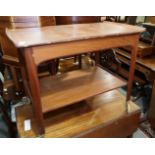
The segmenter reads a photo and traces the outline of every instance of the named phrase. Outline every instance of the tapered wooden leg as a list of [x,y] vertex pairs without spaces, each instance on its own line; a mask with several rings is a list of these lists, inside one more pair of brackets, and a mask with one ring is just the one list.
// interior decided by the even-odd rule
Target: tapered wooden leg
[[21,58],[25,59],[22,61],[25,62],[25,66],[26,70],[29,83],[29,87],[30,89],[32,102],[35,118],[37,125],[38,129],[38,133],[39,135],[43,135],[45,132],[43,120],[42,105],[41,106],[40,92],[39,81],[37,71],[37,67],[34,62],[32,54],[32,49],[30,48],[26,48],[28,49],[24,49],[24,51],[19,51],[19,54],[24,54],[20,56],[22,57]]
[[49,73],[50,71],[51,75],[53,75],[57,74],[59,65],[59,59],[54,59],[56,60],[53,60],[48,64],[49,68],[48,66],[49,69]]
[[128,102],[130,99],[132,88],[134,77],[135,68],[136,64],[137,51],[137,47],[138,41],[139,38],[138,37],[136,41],[135,39],[135,43],[132,47],[131,55],[131,59],[130,63],[131,61],[130,67],[128,81],[127,90],[126,105],[126,112],[128,112]]

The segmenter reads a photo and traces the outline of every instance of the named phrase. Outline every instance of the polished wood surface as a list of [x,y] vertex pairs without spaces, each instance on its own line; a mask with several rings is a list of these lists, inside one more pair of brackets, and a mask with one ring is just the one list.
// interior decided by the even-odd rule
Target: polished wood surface
[[[91,39],[86,39],[74,41],[65,42],[57,43],[49,45],[39,46],[31,47],[33,51],[33,55],[35,63],[38,65],[45,61],[61,57],[86,53],[90,53],[94,51],[99,52],[100,52],[100,50],[108,49],[117,47],[121,47],[125,45],[136,46],[137,41],[138,43],[139,35],[135,34],[133,35],[127,35],[111,37],[103,38],[102,37]],[[136,55],[136,52],[135,53]]]
[[[83,102],[68,106],[68,107],[57,110],[52,112],[45,116],[44,122],[45,126],[45,133],[44,137],[48,138],[53,137],[62,137],[60,138],[69,137],[126,137],[130,135],[137,129],[139,122],[140,111],[139,107],[132,102],[130,102],[129,107],[129,114],[125,113],[125,106],[124,108],[125,97],[121,93],[116,90],[111,91],[88,99],[85,104]],[[31,105],[24,105],[16,109],[17,119],[17,125],[19,137],[37,137],[37,128],[35,120],[33,114],[32,110]],[[24,120],[29,119],[31,120],[32,129],[29,131],[24,131]]]
[[[40,85],[37,73],[37,68],[40,63],[53,59],[66,56],[73,55],[106,49],[115,47],[126,46],[128,45],[132,47],[132,53],[130,73],[129,74],[128,89],[126,101],[126,112],[128,112],[128,101],[130,100],[130,96],[132,87],[132,83],[134,75],[134,71],[136,59],[137,51],[137,45],[140,31],[141,32],[145,30],[143,28],[122,24],[106,22],[102,23],[82,24],[55,26],[40,28],[25,29],[11,30],[7,30],[7,34],[14,44],[18,49],[18,53],[20,56],[20,61],[22,65],[25,72],[23,79],[27,76],[30,95],[32,99],[34,114],[37,121],[38,127],[38,134],[44,134],[45,130],[43,122],[43,118],[42,103],[39,89]],[[89,96],[85,96],[85,100],[86,98]],[[111,74],[111,79],[113,76]],[[27,84],[24,86],[27,87]]]
[[49,77],[41,78],[40,81],[41,100],[42,104],[42,110],[43,112],[47,112],[67,105],[75,103],[96,95],[126,85],[126,82],[119,79],[109,73],[98,67],[94,67],[84,70],[79,70],[70,72],[55,76],[56,77]]
[[12,29],[7,29],[6,33],[9,38],[14,44],[17,48],[21,48],[26,47],[41,45],[56,43],[67,42],[71,41],[84,40],[96,38],[106,38],[116,36],[138,34],[144,31],[145,29],[140,27],[123,24],[117,23],[108,22],[104,22],[102,23],[83,24],[63,25],[57,26],[53,26],[38,28],[20,29],[10,30]]

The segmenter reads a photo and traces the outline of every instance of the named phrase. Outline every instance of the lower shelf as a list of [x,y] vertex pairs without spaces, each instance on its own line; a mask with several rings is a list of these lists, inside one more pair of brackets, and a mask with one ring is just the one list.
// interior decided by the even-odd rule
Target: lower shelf
[[[82,102],[59,109],[45,115],[44,123],[45,125],[45,133],[44,137],[124,137],[128,136],[134,132],[138,126],[139,121],[140,111],[139,107],[132,102],[130,102],[129,107],[129,114],[125,113],[125,98],[118,90],[114,90],[91,98],[85,101],[85,103]],[[31,105],[27,105],[16,108],[17,121],[17,125],[19,137],[37,137],[35,119],[34,121]],[[32,123],[32,129],[29,131],[24,131],[24,120],[30,119]]]
[[43,113],[49,112],[49,111],[53,110],[81,101],[96,95],[121,87],[126,85],[126,82],[123,80],[100,68],[101,67],[92,67],[88,69],[83,69],[69,72],[51,77],[52,76],[45,77],[40,79],[41,100]]

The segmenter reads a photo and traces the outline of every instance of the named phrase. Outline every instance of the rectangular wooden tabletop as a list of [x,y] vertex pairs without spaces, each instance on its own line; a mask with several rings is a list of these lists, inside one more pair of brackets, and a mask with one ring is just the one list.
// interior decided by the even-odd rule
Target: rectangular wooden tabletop
[[109,22],[105,22],[101,23],[97,23],[83,24],[63,25],[57,26],[52,26],[37,28],[16,29],[7,29],[6,31],[7,35],[17,48],[27,47],[39,45],[52,44],[56,43],[73,41],[90,39],[99,38],[103,38],[117,36],[125,35],[136,34],[143,32],[145,29],[141,27],[124,24]]

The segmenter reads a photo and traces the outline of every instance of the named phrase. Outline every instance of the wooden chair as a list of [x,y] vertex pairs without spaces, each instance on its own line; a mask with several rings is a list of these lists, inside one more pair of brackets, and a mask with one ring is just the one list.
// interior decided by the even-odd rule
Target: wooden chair
[[[90,23],[94,23],[101,22],[101,20],[100,16],[55,16],[56,25],[62,25],[75,24],[79,24]],[[76,56],[78,55],[74,56],[74,60],[76,61],[78,59],[79,68],[81,68],[82,64],[82,59],[81,55]]]
[[[2,48],[3,56],[2,60],[4,61],[2,62],[8,66],[9,66],[12,76],[16,91],[19,92],[22,90],[22,86],[21,82],[19,82],[21,77],[20,74],[20,65],[18,57],[17,50],[11,42],[7,37],[5,31],[6,28],[26,28],[39,27],[46,26],[55,25],[55,20],[53,16],[1,16],[0,19],[0,40]],[[50,66],[51,68],[51,65]]]
[[[3,115],[5,121],[8,127],[9,132],[11,137],[14,137],[15,135],[15,131],[12,123],[7,111],[7,109],[4,103],[3,96],[3,82],[0,76],[0,111]],[[0,72],[1,74],[1,69]],[[1,75],[2,77],[2,74]]]

